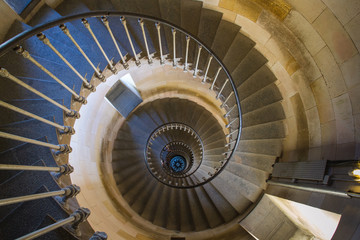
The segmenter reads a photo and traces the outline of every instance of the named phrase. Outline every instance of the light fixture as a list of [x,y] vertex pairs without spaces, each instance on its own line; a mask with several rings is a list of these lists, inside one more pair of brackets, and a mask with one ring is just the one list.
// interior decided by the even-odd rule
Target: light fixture
[[355,169],[349,171],[348,174],[350,176],[354,178],[355,178],[356,181],[360,181],[360,170],[359,168],[355,168]]

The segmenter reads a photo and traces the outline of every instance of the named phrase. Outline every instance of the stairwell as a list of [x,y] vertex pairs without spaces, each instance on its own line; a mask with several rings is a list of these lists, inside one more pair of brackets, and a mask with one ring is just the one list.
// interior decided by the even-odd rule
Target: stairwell
[[[71,226],[65,226],[40,237],[39,239],[89,239],[93,234],[97,219],[106,219],[98,214],[115,208],[120,211],[121,221],[130,223],[131,227],[117,232],[106,231],[111,238],[139,239],[143,236],[156,239],[167,239],[171,236],[185,237],[189,239],[254,239],[244,227],[238,224],[261,200],[267,188],[266,181],[277,158],[281,157],[289,134],[283,100],[278,81],[265,57],[258,51],[256,43],[240,31],[240,26],[226,20],[221,12],[204,8],[201,1],[114,1],[75,0],[62,2],[54,8],[43,5],[27,23],[15,21],[7,34],[7,39],[40,24],[52,21],[63,16],[84,13],[95,10],[112,10],[145,15],[168,21],[194,35],[204,44],[202,49],[192,38],[190,42],[182,31],[174,31],[165,24],[155,26],[154,21],[144,19],[143,30],[136,17],[128,16],[124,19],[110,15],[106,20],[89,16],[86,20],[97,38],[98,44],[79,18],[64,24],[93,64],[89,64],[70,38],[64,34],[64,28],[54,27],[41,32],[69,63],[65,62],[53,51],[35,36],[21,42],[21,46],[41,65],[60,79],[69,89],[58,84],[49,74],[38,68],[21,54],[11,50],[0,58],[0,66],[18,79],[44,94],[67,109],[80,112],[81,118],[77,120],[64,110],[13,82],[3,75],[0,90],[1,100],[5,102],[63,126],[79,126],[87,111],[95,111],[79,101],[80,97],[88,98],[90,106],[91,95],[103,97],[106,91],[94,92],[95,88],[105,85],[109,88],[114,81],[103,83],[102,75],[109,79],[115,75],[121,76],[129,72],[135,77],[144,101],[128,118],[124,119],[114,111],[104,116],[109,119],[118,118],[112,142],[103,141],[96,149],[102,149],[106,167],[100,169],[91,163],[86,171],[84,166],[76,177],[45,172],[17,171],[1,171],[1,199],[18,196],[56,191],[67,186],[83,175],[97,173],[100,177],[94,185],[103,183],[111,201],[104,205],[90,206],[98,218],[92,217],[80,225],[81,237]],[[4,239],[16,238],[70,216],[74,211],[85,203],[84,198],[89,189],[84,188],[78,198],[80,205],[75,198],[70,198],[66,207],[59,198],[53,197],[0,207],[0,236]],[[161,125],[181,123],[191,127],[202,141],[203,149],[194,153],[202,156],[201,165],[192,176],[180,178],[157,176],[146,164],[147,157],[155,161],[166,144],[183,140],[192,150],[196,144],[184,133],[174,131],[163,132],[148,156],[146,149],[148,137]],[[57,145],[79,146],[82,140],[86,146],[95,141],[83,138],[82,133],[93,131],[84,127],[72,137],[27,116],[18,114],[5,108],[0,108],[0,131]],[[79,152],[60,154],[48,148],[0,138],[0,163],[55,167],[86,157],[91,162],[99,162],[99,155],[90,156]],[[220,69],[216,60],[206,47],[223,63],[231,77],[231,84],[224,68]],[[290,227],[281,229],[291,236],[299,229],[289,222]],[[234,90],[238,93],[241,113],[231,107],[237,106]],[[171,74],[156,77],[156,68]],[[107,210],[100,209],[109,203],[115,205]],[[113,38],[104,24],[107,19]],[[96,117],[97,124],[101,122],[101,117]],[[106,132],[101,135],[105,140]],[[20,222],[18,216],[24,216]]]

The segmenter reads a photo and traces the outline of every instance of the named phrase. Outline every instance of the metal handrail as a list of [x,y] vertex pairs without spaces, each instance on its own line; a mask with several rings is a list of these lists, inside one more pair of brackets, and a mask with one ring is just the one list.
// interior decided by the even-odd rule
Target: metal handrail
[[[0,57],[4,55],[8,51],[18,45],[20,42],[40,33],[45,30],[53,27],[57,27],[62,24],[75,20],[78,20],[90,17],[114,16],[123,17],[121,18],[127,17],[140,18],[173,28],[189,37],[199,45],[202,48],[208,52],[213,59],[217,61],[220,66],[218,70],[211,86],[212,90],[216,80],[220,71],[223,70],[231,87],[236,103],[231,109],[232,111],[236,105],[238,113],[238,116],[231,121],[226,127],[228,128],[237,119],[239,120],[238,129],[236,137],[236,141],[232,149],[232,150],[226,152],[226,160],[220,169],[214,175],[207,179],[206,183],[210,181],[215,177],[223,170],[235,151],[239,143],[240,139],[242,124],[240,102],[235,83],[226,67],[218,56],[204,43],[199,39],[181,27],[159,18],[141,14],[127,12],[113,11],[93,11],[91,12],[83,13],[59,18],[51,22],[39,25],[33,28],[23,32],[12,38],[0,45]],[[222,88],[217,96],[219,98],[221,93],[225,85],[224,83]],[[230,116],[230,114],[225,114],[226,118]],[[231,131],[235,131],[232,127]],[[196,74],[196,69],[194,73]]]

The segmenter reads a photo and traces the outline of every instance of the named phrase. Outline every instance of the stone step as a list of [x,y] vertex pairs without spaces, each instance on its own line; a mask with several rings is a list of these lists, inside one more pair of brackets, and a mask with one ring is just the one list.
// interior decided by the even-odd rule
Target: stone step
[[210,223],[208,221],[207,216],[204,210],[198,197],[198,194],[194,188],[192,188],[186,190],[189,203],[190,207],[190,211],[192,216],[192,220],[194,224],[194,227],[196,231],[200,231],[206,229],[210,227]]
[[142,194],[146,194],[147,192],[151,192],[153,188],[157,182],[158,181],[154,179],[154,177],[148,174],[146,175],[141,177],[141,179],[134,185],[130,188],[128,192],[122,194],[131,207],[132,206],[134,210],[137,209],[138,211],[136,212],[140,212],[139,208],[140,204],[138,202],[136,205],[137,200],[141,199]]
[[[59,185],[58,185],[53,177],[49,172],[31,171],[22,171],[20,172],[1,184],[0,187],[2,190],[0,193],[0,199],[3,199],[12,197],[23,196],[35,193],[40,186],[44,185],[51,191],[55,191],[60,189]],[[21,205],[21,203],[17,203],[15,204],[7,205],[1,207],[0,216],[0,222],[9,214],[15,209]],[[40,166],[46,165],[41,160],[33,164]]]
[[276,102],[266,106],[244,114],[244,112],[242,116],[243,127],[248,127],[256,125],[285,119],[285,115],[281,102]]
[[243,128],[242,131],[241,136],[241,140],[245,140],[264,139],[268,139],[285,138],[285,132],[284,125],[282,121],[276,121],[274,122],[266,123]]
[[[159,0],[159,6],[161,14],[161,18],[174,24],[178,26],[181,26],[181,0]],[[182,49],[182,39],[185,39],[185,35],[183,34],[179,31],[177,31],[175,36],[176,46],[176,51],[175,56],[176,58],[180,58],[184,57]],[[171,29],[168,27],[166,25],[164,29],[167,42],[167,47],[168,45],[171,61],[174,57],[173,52],[173,38]]]
[[276,158],[276,156],[272,156],[259,154],[240,152],[236,151],[233,158],[232,157],[232,161],[258,169],[268,173],[272,173],[272,166],[275,162]]
[[240,26],[237,25],[233,23],[223,20],[221,20],[221,21],[216,32],[216,34],[213,42],[211,48],[218,57],[222,60],[223,60],[226,55],[232,44],[236,38],[240,30]]
[[[2,221],[0,221],[0,229],[7,231],[0,231],[0,239],[13,239],[18,238],[24,235],[34,231],[38,229],[44,218],[48,215],[54,216],[57,219],[63,219],[68,217],[69,215],[60,205],[54,198],[50,197],[37,200],[30,201],[24,202],[20,204],[16,204],[17,208],[13,211]],[[35,191],[30,192],[33,194],[37,193],[41,193],[49,191],[45,186],[38,185],[42,187],[37,187]]]
[[[51,43],[74,67],[81,75],[85,75],[86,73],[91,77],[93,70],[72,42],[59,28],[55,27],[50,29],[42,32],[49,39]],[[62,17],[59,13],[46,5],[44,5],[34,16],[29,23],[29,25],[34,26],[38,25],[38,24],[53,20]],[[90,54],[91,58],[92,59],[101,57],[98,55],[94,55],[90,52],[91,48],[87,47],[88,43],[93,39],[81,37],[79,40],[77,32],[79,30],[70,23],[67,23],[66,25],[76,41],[83,40],[87,41],[83,44],[83,42],[78,42],[82,46],[84,51]],[[61,64],[65,64],[51,49],[40,41],[36,39],[42,46],[42,51],[37,51],[33,53],[39,54],[45,51],[44,57],[47,59],[54,59]],[[94,26],[92,26],[93,31],[95,31]],[[80,18],[77,22],[81,22]],[[55,72],[53,72],[56,76]]]
[[233,79],[237,87],[238,87],[257,71],[259,69],[265,64],[266,64],[267,60],[263,55],[254,48],[252,48],[246,55],[243,59],[231,73]]
[[[9,149],[1,153],[0,154],[0,163],[3,164],[31,165],[35,164],[41,159],[43,160],[45,165],[48,166],[53,167],[57,166],[50,149],[48,148],[28,143],[23,143],[14,148]],[[0,184],[4,182],[17,174],[18,174],[22,171],[10,171],[2,170],[0,176]],[[36,140],[47,142],[47,137],[42,137]]]
[[197,195],[197,197],[203,210],[205,214],[210,227],[213,228],[217,226],[218,226],[224,222],[221,215],[213,202],[203,187],[199,187],[194,189]]
[[267,173],[261,170],[245,165],[230,161],[226,167],[226,171],[228,171],[238,176],[240,176],[244,179],[252,183],[265,190],[267,185],[266,180],[268,179],[269,173]]
[[181,218],[179,219],[180,225],[180,231],[185,232],[191,231],[195,231],[195,224],[193,218],[193,213],[191,210],[191,204],[192,204],[189,200],[187,194],[188,189],[175,189],[178,193],[179,197],[178,201],[179,205],[178,210],[179,210],[178,215]]
[[260,154],[268,155],[273,156],[280,156],[282,149],[282,140],[280,139],[259,139],[257,140],[241,140],[238,147],[236,151],[239,152],[243,153],[241,152]]
[[159,204],[159,196],[162,196],[163,193],[165,188],[163,184],[159,182],[158,182],[155,187],[151,192],[149,198],[139,200],[143,202],[144,208],[143,212],[139,212],[143,218],[147,219],[148,221],[153,222],[158,211],[160,211],[160,209],[164,207]]
[[265,65],[262,66],[264,67],[262,67],[257,71],[243,83],[237,88],[238,90],[239,97],[242,101],[253,94],[267,86],[272,83],[276,81],[276,78],[269,68]]
[[[55,239],[60,239],[75,240],[80,239],[63,227],[60,227],[47,233],[37,238],[40,240]],[[43,220],[40,224],[36,229],[41,229],[48,226],[53,224],[57,222],[52,216],[48,215],[46,215]]]
[[179,189],[173,188],[169,188],[169,194],[168,203],[166,203],[167,207],[166,211],[165,226],[168,229],[172,229],[174,230],[181,231],[181,212],[184,211],[189,215],[189,209],[181,208],[180,197],[181,191],[180,193]]
[[247,55],[251,49],[255,46],[255,42],[254,42],[250,39],[242,34],[242,33],[238,32],[235,37],[233,41],[227,50],[226,54],[223,59],[223,62],[227,68],[231,74]]
[[82,1],[89,9],[94,11],[97,10],[114,10],[114,7],[110,0],[104,0],[100,1],[94,0],[82,0]]
[[240,215],[242,213],[250,206],[251,202],[249,199],[244,196],[244,190],[241,185],[236,185],[234,181],[235,186],[226,181],[230,179],[226,177],[228,176],[227,175],[224,170],[222,173],[221,173],[215,178],[210,182],[217,190],[232,206]]
[[277,87],[274,83],[270,83],[272,84],[267,85],[245,99],[241,101],[242,113],[245,114],[256,110],[271,104],[282,100],[282,96]]
[[[262,191],[262,189],[256,185],[247,180],[241,176],[239,176],[230,172],[225,169],[225,170],[221,172],[218,176],[223,182],[223,184],[228,184],[231,188],[232,186],[234,192],[238,192],[252,202],[255,202],[260,195]],[[217,189],[220,191],[218,187]]]
[[[50,125],[46,124],[34,119],[30,119],[22,121],[18,122],[15,122],[8,124],[0,126],[0,131],[15,135],[32,139],[37,139],[43,137],[45,133],[49,142],[53,144],[58,144],[56,129]],[[23,143],[20,141],[11,140],[4,138],[0,138],[0,153],[6,150],[17,146]],[[49,116],[47,116],[44,118],[50,121],[53,121],[53,117]]]
[[[198,34],[201,14],[203,2],[201,1],[181,1],[181,27],[185,29],[188,32],[195,36],[199,35]],[[193,63],[195,59],[196,46],[197,44],[193,41],[190,40],[189,48],[188,53],[188,61],[189,63]],[[183,51],[183,56],[185,56],[186,44],[186,42],[184,38],[182,40],[182,46],[184,46]]]
[[[169,221],[169,216],[172,213],[168,211],[169,209],[170,202],[171,188],[164,185],[163,184],[163,189],[161,194],[157,196],[157,201],[154,207],[156,210],[154,214],[153,223],[159,226],[165,227],[171,223],[167,222],[168,219]],[[174,226],[174,222],[170,224]]]
[[[107,30],[101,21],[95,18],[87,18],[91,28],[108,57],[110,59],[114,58],[115,62],[119,61],[120,57],[114,49],[114,45],[112,40]],[[94,62],[95,67],[100,62],[100,69],[103,69],[108,64],[106,60],[87,29],[84,26],[80,19],[71,22],[71,24],[75,26],[78,34],[84,35],[83,39],[85,43],[90,45],[93,52],[97,53],[97,58],[93,59],[99,62]],[[79,13],[88,12],[89,10],[86,5],[82,3],[78,0],[65,0],[55,8],[56,11],[63,16]],[[121,46],[121,51],[125,50]],[[88,51],[85,53],[90,54]],[[73,34],[74,31],[70,32]]]
[[211,199],[213,203],[225,222],[228,222],[234,219],[238,214],[237,212],[231,205],[218,191],[210,182],[209,184],[207,184],[203,185],[203,188]]
[[[63,111],[59,108],[43,99],[15,99],[12,101],[5,101],[12,105],[34,114],[43,117],[51,113],[54,117],[56,122],[62,125],[63,123]],[[0,125],[16,122],[32,119],[32,118],[25,115],[20,114],[8,109],[4,108],[0,108]],[[52,99],[61,104],[63,104],[62,99]]]

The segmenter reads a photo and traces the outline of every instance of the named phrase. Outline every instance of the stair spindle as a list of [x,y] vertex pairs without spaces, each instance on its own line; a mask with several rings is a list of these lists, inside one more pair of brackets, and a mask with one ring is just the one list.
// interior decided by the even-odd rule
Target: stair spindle
[[60,134],[68,134],[72,135],[75,134],[75,130],[72,127],[68,126],[63,126],[56,123],[48,120],[36,115],[24,110],[12,105],[7,103],[0,100],[0,106],[11,110],[38,120],[46,124],[53,126],[59,130],[60,130]]
[[188,56],[189,48],[190,38],[187,34],[186,36],[186,47],[185,58],[184,69],[185,73],[188,69]]
[[218,93],[218,94],[216,98],[217,99],[219,99],[220,96],[225,87],[225,86],[229,80],[230,79],[226,79],[222,87]]
[[219,67],[214,78],[212,85],[211,84],[210,90],[213,90],[215,84],[220,72],[222,68],[223,67]]
[[71,165],[67,164],[62,165],[57,167],[35,166],[21,165],[1,164],[0,165],[0,170],[7,170],[26,171],[42,171],[57,172],[66,175],[68,175],[74,171],[74,169]]
[[114,36],[110,27],[108,19],[104,16],[102,16],[101,19],[108,31],[118,52],[121,59],[123,65],[125,69],[129,69],[129,65],[126,62],[123,55],[120,50],[117,42]]
[[117,71],[112,62],[113,61],[110,61],[107,55],[101,45],[91,28],[90,24],[88,23],[87,19],[83,18],[82,21],[83,24],[87,30],[88,30],[92,37],[95,42],[102,53],[104,57],[108,63],[108,67],[115,75]]
[[223,108],[224,108],[225,105],[230,98],[234,93],[235,92],[231,92],[227,98],[225,100],[220,107]]
[[176,29],[172,28],[171,29],[172,33],[173,47],[173,67],[176,67],[177,66],[176,55]]
[[137,66],[140,66],[140,62],[139,58],[136,53],[131,37],[127,27],[127,22],[125,18],[125,17],[122,16],[120,19],[121,22],[124,27],[127,37],[131,47],[133,53],[135,58],[135,62]]
[[41,193],[28,195],[24,196],[8,198],[4,199],[0,199],[0,206],[3,206],[17,203],[22,202],[40,199],[44,198],[49,197],[59,196],[64,197],[64,201],[75,196],[80,192],[80,188],[76,185],[70,185],[60,190],[56,191]]
[[95,91],[95,87],[93,86],[73,67],[57,49],[53,46],[49,40],[44,34],[41,33],[37,35],[38,38],[53,51],[54,51],[55,54],[59,56],[66,65],[82,80],[84,84],[83,83],[84,87],[85,87],[92,91]]
[[69,29],[63,24],[62,24],[59,26],[61,30],[62,30],[64,34],[66,34],[76,47],[83,56],[94,70],[96,74],[96,75],[101,81],[105,81],[105,77],[95,66],[84,51],[82,49],[78,43],[75,40],[70,33]]
[[47,147],[51,149],[57,150],[56,155],[58,155],[64,153],[70,153],[72,152],[72,148],[68,145],[65,144],[57,145],[32,139],[19,136],[3,132],[0,132],[0,137],[18,141],[25,142],[41,146]]
[[236,119],[233,119],[230,123],[225,126],[227,128],[228,128],[232,125],[231,124],[235,122],[238,118],[234,118]]
[[160,55],[160,63],[162,66],[165,62],[163,55],[162,49],[161,36],[161,30],[160,23],[156,22],[155,24],[157,31],[159,45]]
[[55,223],[45,227],[23,236],[17,239],[18,240],[29,240],[34,239],[54,230],[63,226],[67,224],[72,223],[72,227],[76,232],[77,237],[81,236],[81,234],[79,230],[79,224],[86,221],[86,220],[90,214],[90,210],[82,207],[78,209],[67,218],[60,220]]
[[139,19],[138,21],[141,27],[143,37],[145,46],[146,48],[147,55],[148,59],[148,63],[151,65],[153,62],[152,58],[149,52],[149,46],[148,48],[147,38],[145,32],[144,23],[143,19]]
[[62,86],[69,92],[73,95],[73,99],[78,102],[79,102],[86,105],[87,101],[84,96],[79,96],[75,91],[70,88],[53,74],[38,62],[31,56],[29,52],[24,49],[23,48],[22,46],[18,46],[14,49],[16,52],[16,53],[22,56],[30,61],[47,74],[51,77]]
[[228,112],[223,116],[226,118],[230,115],[233,110],[234,110],[236,106],[235,104],[232,108],[231,107],[229,111],[228,109]]
[[213,58],[213,56],[210,56],[208,62],[204,76],[203,81],[202,79],[202,83],[205,83],[207,79],[208,70],[209,70],[211,62]]
[[65,111],[67,117],[80,118],[80,114],[74,110],[71,110],[60,104],[55,101],[47,96],[28,85],[24,83],[20,80],[14,76],[9,73],[6,69],[2,68],[0,68],[0,76],[5,77],[20,85],[30,91],[39,96],[58,107]]
[[200,45],[198,45],[198,50],[196,62],[194,71],[193,76],[194,77],[196,77],[197,76],[198,66],[200,58],[201,50],[202,50],[202,46]]

